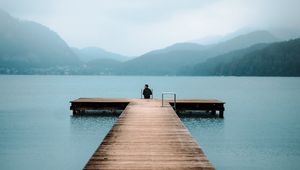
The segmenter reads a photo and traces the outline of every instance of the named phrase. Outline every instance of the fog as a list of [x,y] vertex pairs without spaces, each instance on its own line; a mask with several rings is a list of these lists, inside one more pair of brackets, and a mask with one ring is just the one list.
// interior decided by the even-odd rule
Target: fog
[[289,38],[299,35],[300,25],[300,10],[298,10],[300,4],[300,0],[209,0],[180,0],[176,1],[170,0],[111,0],[107,1],[101,0],[80,0],[76,1],[70,0],[0,0],[0,7],[15,17],[27,20],[32,20],[47,26],[56,32],[71,46],[79,47],[96,46],[103,48],[110,51],[132,56],[139,55],[148,51],[159,48],[178,42],[190,41],[197,39],[207,39],[207,37],[220,37],[233,32],[241,30],[268,30],[275,33],[282,38]]

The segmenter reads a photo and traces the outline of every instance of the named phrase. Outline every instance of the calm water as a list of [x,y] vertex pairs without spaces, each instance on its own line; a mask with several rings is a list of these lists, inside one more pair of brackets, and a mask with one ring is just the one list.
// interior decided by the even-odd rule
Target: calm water
[[179,98],[217,98],[226,102],[225,119],[199,118],[186,118],[182,119],[213,164],[219,169],[300,169],[300,78],[232,77],[158,77],[76,76],[0,76],[0,169],[82,169],[85,164],[116,120],[114,117],[72,117],[69,108],[69,101],[79,97],[140,97],[140,90],[144,83],[149,83],[154,90],[155,97],[159,97],[162,91],[175,91]]

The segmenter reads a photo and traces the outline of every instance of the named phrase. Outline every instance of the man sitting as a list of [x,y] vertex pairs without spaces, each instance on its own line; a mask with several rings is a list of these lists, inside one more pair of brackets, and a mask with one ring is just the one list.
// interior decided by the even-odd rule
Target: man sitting
[[145,84],[144,90],[143,91],[144,99],[150,99],[150,97],[152,94],[152,92],[149,88],[148,84]]

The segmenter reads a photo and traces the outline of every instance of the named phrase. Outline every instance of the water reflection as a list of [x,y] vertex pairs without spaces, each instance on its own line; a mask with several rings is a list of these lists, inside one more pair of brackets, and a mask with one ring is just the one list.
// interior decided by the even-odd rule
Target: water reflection
[[224,124],[224,119],[219,118],[215,117],[182,117],[181,119],[182,121],[188,129],[192,131],[196,129],[210,130],[219,131],[223,130]]
[[220,157],[224,157],[219,155],[219,153],[223,153],[225,149],[224,150],[224,145],[220,145],[221,141],[224,141],[225,133],[225,119],[217,118],[205,118],[201,117],[195,118],[197,117],[191,118],[185,117],[180,119],[182,120],[182,121],[189,130],[197,142],[205,153],[209,160],[211,160],[213,164],[218,168],[216,169],[223,169],[223,167],[218,166],[220,163],[218,159]]
[[72,154],[73,160],[76,160],[75,163],[72,163],[72,168],[69,169],[82,169],[91,156],[94,152],[95,150],[100,144],[103,139],[109,131],[117,119],[117,117],[113,117],[87,116],[71,116],[70,119],[70,133],[69,140],[72,141],[71,145],[73,149],[72,148],[73,156]]
[[69,105],[68,101],[81,97],[140,98],[140,86],[147,82],[153,87],[157,98],[164,91],[175,91],[179,98],[217,98],[226,102],[225,119],[213,118],[185,118],[181,119],[215,167],[221,169],[299,169],[300,155],[300,113],[300,78],[266,77],[154,77],[148,76],[142,77],[134,76],[130,77],[106,76],[0,76],[0,155],[0,169],[82,169],[101,142],[116,120],[116,117],[70,117]]
[[97,132],[102,129],[110,129],[117,119],[117,117],[113,116],[71,116],[71,120],[70,118],[71,124],[71,130],[78,131],[78,130],[81,131],[90,132],[97,131]]

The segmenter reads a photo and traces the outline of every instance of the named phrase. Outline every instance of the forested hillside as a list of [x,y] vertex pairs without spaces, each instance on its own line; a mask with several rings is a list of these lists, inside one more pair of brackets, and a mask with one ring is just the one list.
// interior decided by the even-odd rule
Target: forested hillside
[[300,39],[295,39],[290,41],[274,43],[269,45],[265,44],[258,45],[248,48],[232,52],[222,55],[218,56],[207,61],[196,65],[190,70],[181,71],[183,74],[200,75],[213,75],[236,76],[300,76]]

